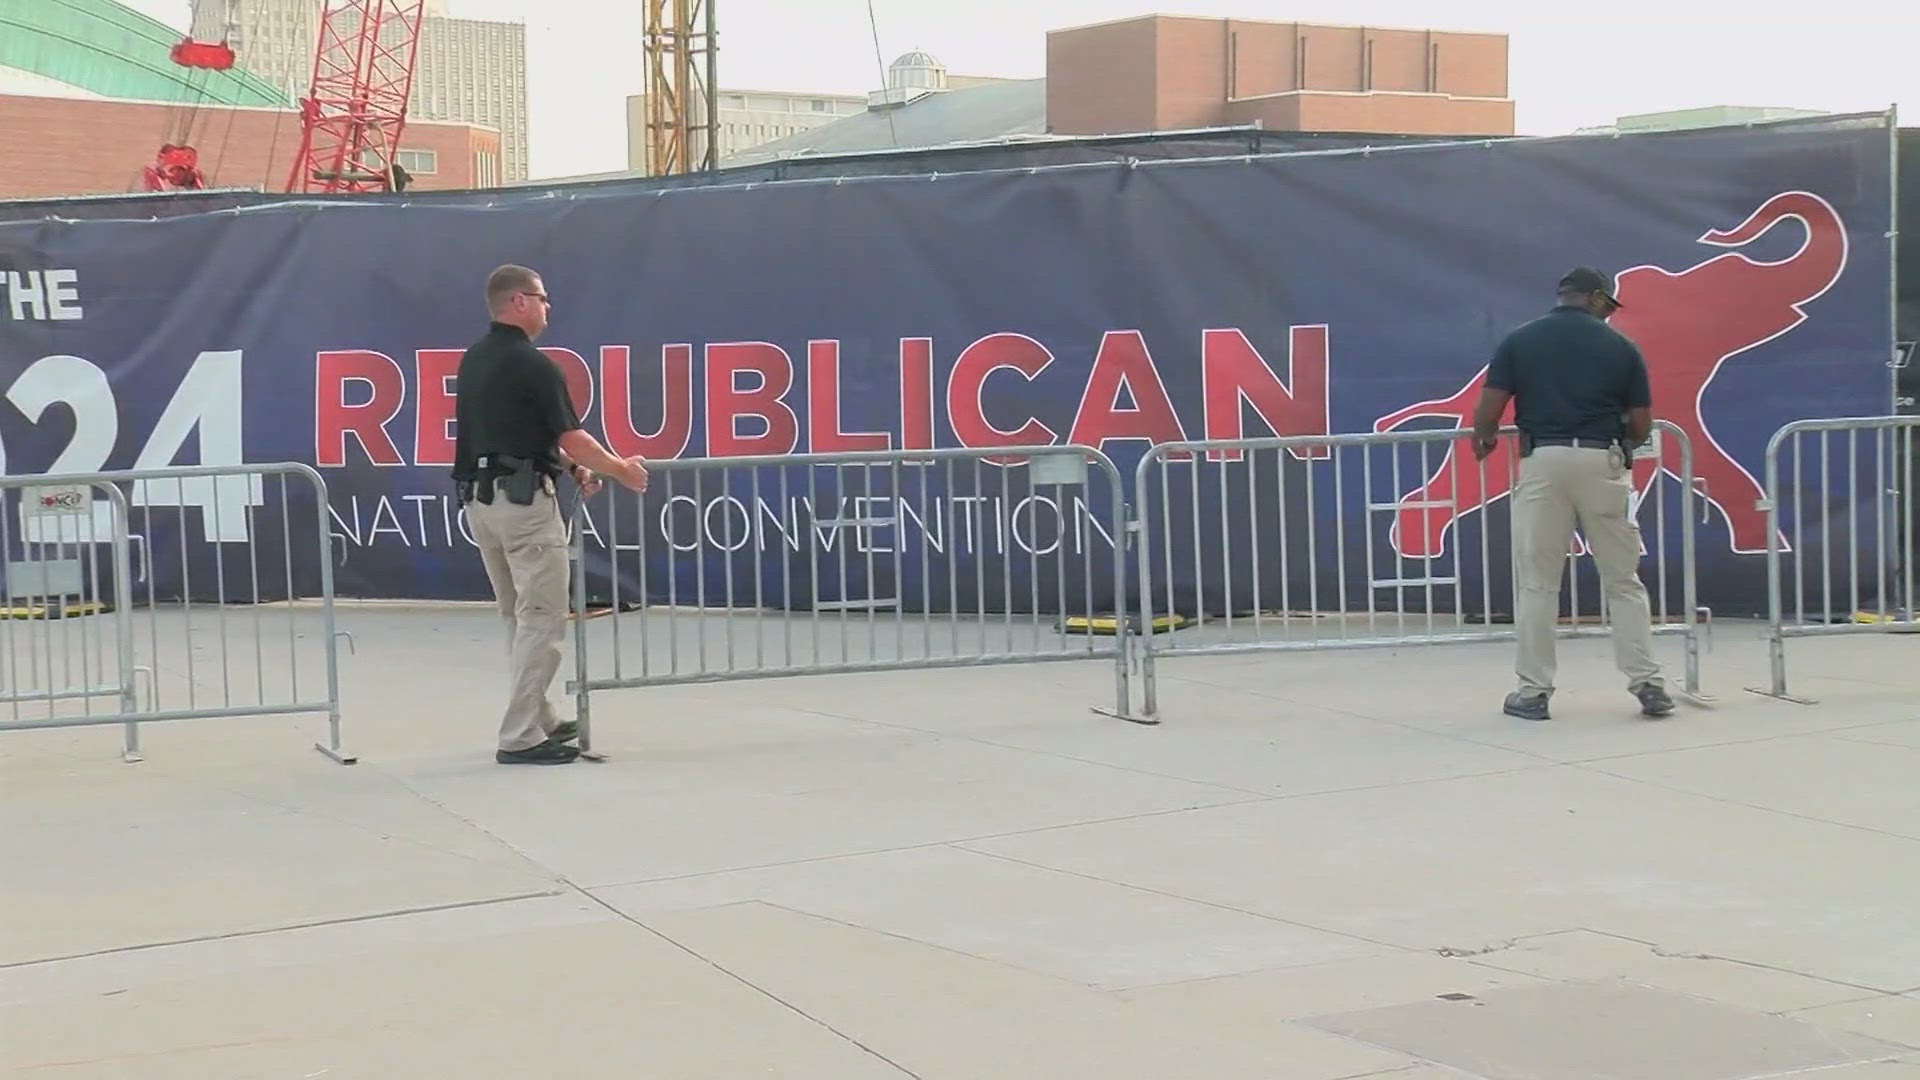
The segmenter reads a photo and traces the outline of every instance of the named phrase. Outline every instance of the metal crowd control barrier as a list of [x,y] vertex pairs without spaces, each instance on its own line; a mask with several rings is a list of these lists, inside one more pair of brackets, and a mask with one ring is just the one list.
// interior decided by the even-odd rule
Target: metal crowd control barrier
[[[591,694],[611,689],[801,675],[1115,658],[1117,712],[1128,702],[1127,635],[1104,636],[1101,613],[1125,607],[1124,489],[1112,461],[1087,446],[865,452],[674,460],[650,463],[650,488],[642,497],[615,486],[573,509],[576,673],[570,681],[583,749],[591,749]],[[603,595],[589,597],[589,576],[604,578]],[[596,603],[611,609],[604,618],[589,617]]]
[[5,617],[0,619],[0,731],[109,725],[123,726],[125,759],[140,761],[140,724],[171,720],[320,713],[328,717],[328,738],[315,748],[344,765],[356,760],[342,748],[332,554],[325,483],[318,472],[302,464],[288,463],[0,477],[0,553],[4,554]]
[[[1765,455],[1765,493],[1760,508],[1768,512],[1768,609],[1771,688],[1752,692],[1810,704],[1787,693],[1785,642],[1788,638],[1860,633],[1909,632],[1920,627],[1915,605],[1914,439],[1920,416],[1888,416],[1799,420],[1783,426],[1770,438]],[[1781,455],[1791,448],[1790,493],[1781,491]],[[1788,553],[1792,556],[1791,603],[1784,594],[1789,585],[1781,560]],[[1790,510],[1791,536],[1782,520],[1783,496]],[[1870,435],[1872,446],[1862,447],[1862,434]]]
[[[1402,646],[1509,640],[1514,578],[1508,516],[1489,512],[1515,487],[1520,456],[1510,428],[1486,462],[1473,459],[1468,430],[1448,429],[1174,443],[1154,446],[1137,465],[1133,502],[1137,557],[1143,721],[1158,714],[1156,661],[1164,656]],[[1657,421],[1655,438],[1636,453],[1633,514],[1644,520],[1651,499],[1652,535],[1642,534],[1643,556],[1655,560],[1641,575],[1649,590],[1655,632],[1684,636],[1684,691],[1699,696],[1698,622],[1708,613],[1696,603],[1694,455],[1686,434],[1670,423]],[[1576,537],[1562,585],[1562,637],[1605,634],[1604,596],[1582,538]],[[1158,632],[1166,619],[1191,619],[1190,626]],[[1668,512],[1669,489],[1677,489],[1675,512]]]

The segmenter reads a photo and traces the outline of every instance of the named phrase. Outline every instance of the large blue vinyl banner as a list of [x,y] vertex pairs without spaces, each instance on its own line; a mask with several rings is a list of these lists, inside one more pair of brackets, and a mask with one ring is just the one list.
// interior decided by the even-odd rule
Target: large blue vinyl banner
[[[1071,442],[1100,446],[1127,472],[1150,441],[1464,425],[1484,366],[1500,334],[1551,306],[1554,282],[1577,263],[1617,271],[1624,308],[1613,320],[1647,355],[1657,412],[1691,434],[1710,511],[1699,534],[1703,601],[1730,613],[1761,608],[1766,529],[1757,484],[1768,434],[1792,419],[1889,411],[1891,134],[1880,117],[1616,138],[1536,140],[1287,156],[669,190],[503,193],[490,204],[288,204],[146,220],[0,223],[0,442],[8,473],[287,459],[317,465],[328,478],[344,596],[484,598],[486,579],[450,497],[452,374],[461,350],[485,328],[480,285],[493,265],[518,261],[540,270],[555,304],[545,345],[573,382],[588,428],[619,452],[671,457]],[[205,485],[180,491],[197,539],[245,536],[247,485]],[[1440,552],[1457,522],[1430,509],[1386,515],[1376,539],[1410,560]],[[944,606],[950,581],[924,591],[909,559],[898,592]],[[1028,480],[994,474],[982,499],[1006,489],[1016,514]],[[775,563],[788,557],[778,542],[743,549]],[[591,565],[604,596],[606,564],[597,532]],[[1094,572],[1095,604],[1111,605],[1105,572]],[[1174,582],[1184,607],[1200,602],[1189,582]],[[951,587],[974,592],[968,562]],[[730,516],[699,510],[716,533]],[[1054,583],[1021,582],[1044,601]]]

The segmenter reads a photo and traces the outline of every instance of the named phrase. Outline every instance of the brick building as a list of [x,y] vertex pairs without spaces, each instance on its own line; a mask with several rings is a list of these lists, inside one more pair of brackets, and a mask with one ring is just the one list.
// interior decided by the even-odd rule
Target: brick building
[[[0,93],[0,199],[141,191],[141,173],[175,124],[191,115],[185,141],[199,149],[201,167],[210,186],[283,190],[301,137],[297,113],[284,109],[231,106],[204,106],[190,110],[176,104]],[[413,174],[416,189],[449,189],[494,186],[501,182],[500,135],[494,130],[460,123],[415,121],[405,127],[401,164]]]
[[1049,32],[1047,43],[1046,115],[1050,133],[1073,135],[1113,134],[1255,123],[1272,130],[1441,135],[1512,135],[1516,119],[1508,85],[1508,40],[1505,35],[1330,26],[1199,17],[1151,16]]

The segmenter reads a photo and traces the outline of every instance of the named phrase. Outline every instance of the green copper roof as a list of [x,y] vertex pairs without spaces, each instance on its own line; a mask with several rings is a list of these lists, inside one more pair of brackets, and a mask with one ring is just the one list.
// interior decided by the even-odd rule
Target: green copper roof
[[236,68],[221,72],[183,68],[172,61],[168,52],[184,33],[110,0],[0,0],[0,65],[26,71],[110,98],[216,105],[288,106],[288,96],[270,83]]

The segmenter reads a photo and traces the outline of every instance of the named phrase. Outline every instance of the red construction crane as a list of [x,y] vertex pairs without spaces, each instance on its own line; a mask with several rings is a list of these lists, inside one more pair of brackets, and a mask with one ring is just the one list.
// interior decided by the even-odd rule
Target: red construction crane
[[314,0],[322,5],[310,91],[299,103],[303,134],[286,187],[290,193],[377,192],[403,189],[407,177],[394,161],[406,120],[425,0]]

